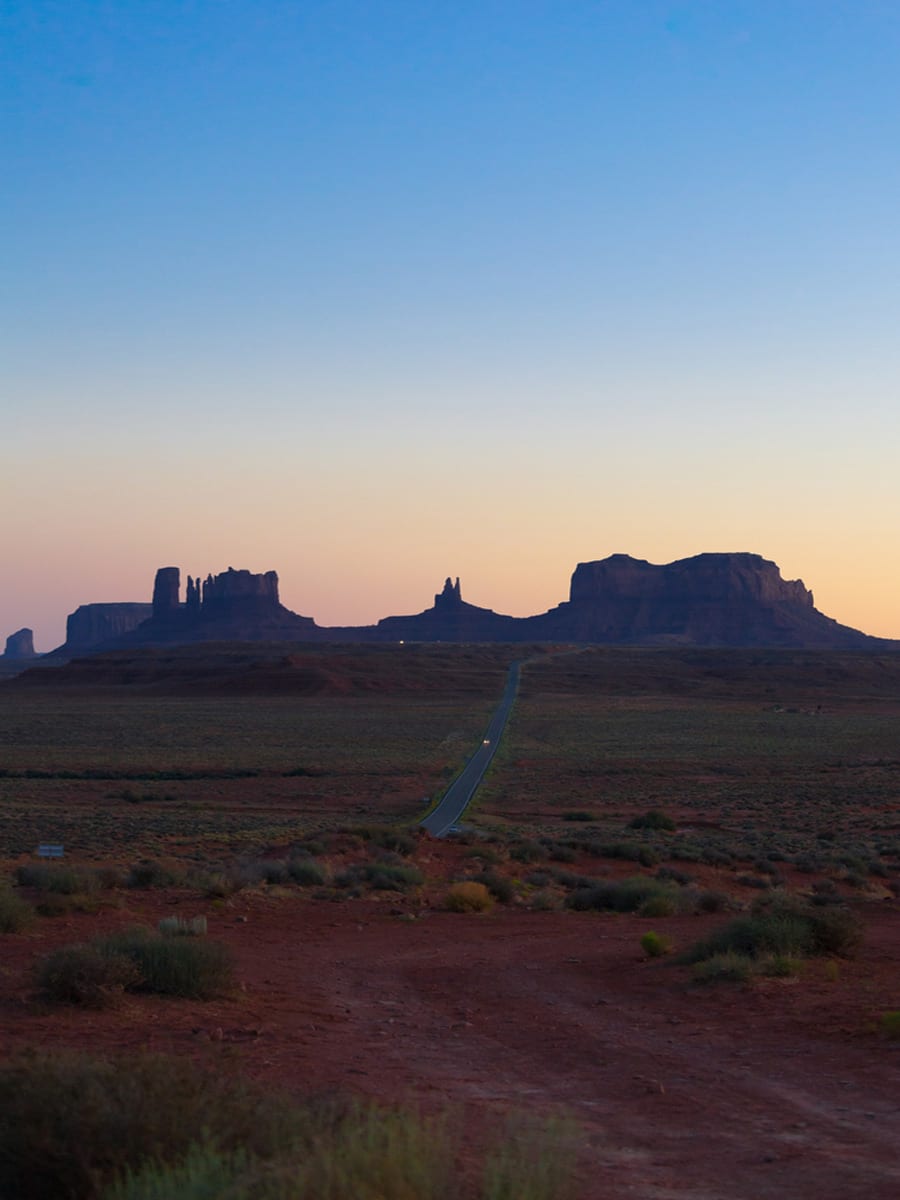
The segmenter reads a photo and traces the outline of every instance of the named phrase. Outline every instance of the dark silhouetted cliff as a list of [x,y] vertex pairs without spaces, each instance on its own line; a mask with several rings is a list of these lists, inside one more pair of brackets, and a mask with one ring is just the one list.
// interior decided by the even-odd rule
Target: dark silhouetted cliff
[[180,568],[161,567],[155,578],[152,606],[136,604],[83,605],[69,618],[66,644],[53,654],[59,657],[90,649],[169,645],[204,641],[497,642],[868,649],[900,649],[900,642],[873,638],[826,617],[815,608],[812,594],[801,581],[784,581],[776,564],[750,553],[709,553],[659,566],[621,554],[578,565],[571,579],[569,599],[546,613],[518,619],[463,602],[459,580],[447,579],[432,607],[414,615],[386,617],[373,626],[329,628],[291,612],[280,603],[276,572],[257,573],[232,569],[202,579],[188,576],[185,600],[180,597]]

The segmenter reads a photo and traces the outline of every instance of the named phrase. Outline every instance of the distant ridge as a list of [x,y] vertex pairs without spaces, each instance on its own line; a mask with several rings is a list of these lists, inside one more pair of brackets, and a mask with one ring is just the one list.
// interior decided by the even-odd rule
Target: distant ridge
[[312,618],[295,614],[280,603],[275,571],[258,574],[232,568],[204,579],[187,577],[186,597],[182,598],[180,568],[161,567],[155,577],[152,603],[82,605],[68,620],[66,643],[44,659],[56,660],[103,650],[210,642],[517,642],[655,646],[763,647],[900,650],[900,641],[871,637],[825,616],[815,608],[813,595],[800,580],[785,581],[775,563],[753,553],[706,553],[659,566],[624,554],[578,564],[571,578],[569,599],[543,614],[518,619],[464,602],[459,579],[448,578],[429,609],[411,615],[386,617],[370,627],[321,627]]

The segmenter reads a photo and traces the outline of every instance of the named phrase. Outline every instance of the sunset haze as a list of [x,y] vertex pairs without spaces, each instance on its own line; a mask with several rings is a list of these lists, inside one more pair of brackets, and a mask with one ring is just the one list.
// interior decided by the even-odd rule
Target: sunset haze
[[759,553],[811,589],[821,612],[872,635],[899,638],[900,390],[897,207],[900,196],[900,8],[879,3],[502,2],[471,5],[327,2],[31,2],[4,6],[2,56],[6,289],[2,303],[3,510],[0,636],[28,625],[40,651],[63,642],[66,614],[84,602],[149,600],[156,567],[178,564],[183,576],[239,568],[279,571],[282,602],[323,625],[362,624],[427,607],[447,575],[460,576],[466,601],[521,617],[565,601],[575,564],[622,552],[659,564],[713,550]]

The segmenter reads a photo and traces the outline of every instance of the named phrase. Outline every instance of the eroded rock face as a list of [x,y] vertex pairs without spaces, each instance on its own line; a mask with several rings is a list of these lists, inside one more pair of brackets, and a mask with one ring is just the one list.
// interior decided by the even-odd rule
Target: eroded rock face
[[149,603],[97,603],[82,605],[66,619],[66,650],[84,650],[98,646],[132,631],[151,617],[154,608]]
[[35,653],[33,641],[33,631],[27,628],[23,628],[9,636],[6,640],[5,651],[5,657],[11,659],[25,659],[34,657]]
[[156,574],[152,604],[85,604],[68,618],[65,653],[96,648],[158,646],[205,641],[320,641],[547,642],[596,644],[764,647],[897,648],[837,623],[815,609],[812,594],[801,581],[784,581],[776,564],[752,553],[705,554],[659,566],[623,554],[578,565],[571,579],[570,599],[543,614],[518,619],[463,602],[459,579],[447,578],[431,609],[411,615],[386,617],[373,626],[324,628],[280,605],[277,572],[256,573],[231,568],[217,575],[188,576],[185,602],[179,602],[180,569],[163,567]]
[[217,575],[198,576],[188,575],[185,601],[180,603],[180,568],[166,567],[156,571],[150,620],[126,634],[117,645],[124,646],[155,646],[217,640],[227,641],[310,640],[318,637],[318,630],[313,619],[294,614],[280,604],[276,571],[257,573],[231,568]]
[[279,609],[278,577],[275,571],[256,574],[246,570],[239,570],[229,567],[227,571],[214,576],[208,575],[202,586],[201,613],[208,615],[223,611],[244,612],[275,610]]
[[626,555],[614,555],[601,561],[579,564],[572,577],[569,598],[573,602],[586,601],[643,600],[658,598],[679,601],[779,604],[794,604],[813,609],[813,595],[801,581],[784,581],[775,563],[750,553],[708,553],[658,566]]
[[442,591],[434,596],[434,611],[443,613],[459,611],[464,607],[461,595],[460,581],[458,577],[453,583],[450,577],[447,577]]
[[784,581],[776,564],[752,553],[703,554],[659,566],[621,554],[600,561],[579,564],[571,578],[570,600],[542,616],[528,619],[538,637],[610,644],[758,646],[865,646],[871,641],[858,631],[837,624],[816,610],[812,594],[801,581]]
[[500,642],[521,640],[516,628],[523,623],[511,617],[496,613],[492,610],[472,605],[462,600],[459,577],[454,581],[448,576],[441,592],[435,595],[433,607],[418,614],[388,617],[379,621],[377,626],[357,631],[342,631],[351,640],[408,640],[451,642]]

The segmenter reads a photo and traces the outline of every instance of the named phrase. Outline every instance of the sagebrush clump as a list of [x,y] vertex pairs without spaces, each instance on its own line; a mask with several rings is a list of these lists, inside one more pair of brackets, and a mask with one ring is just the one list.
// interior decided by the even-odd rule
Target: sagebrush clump
[[451,911],[461,913],[490,911],[494,904],[494,899],[487,887],[483,884],[471,881],[454,883],[449,889],[445,898],[445,906]]

